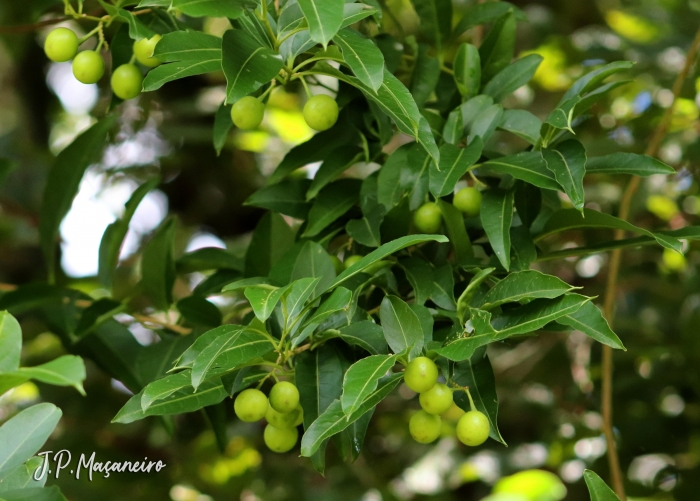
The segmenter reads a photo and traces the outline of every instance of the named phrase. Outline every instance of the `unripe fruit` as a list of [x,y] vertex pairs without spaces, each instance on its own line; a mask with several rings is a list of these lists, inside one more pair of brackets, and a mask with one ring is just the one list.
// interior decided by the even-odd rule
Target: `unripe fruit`
[[160,60],[153,56],[154,51],[157,44],[161,39],[161,35],[156,34],[151,39],[143,38],[135,42],[134,41],[133,50],[134,54],[137,61],[145,66],[152,68],[161,64]]
[[429,202],[421,206],[416,212],[414,216],[414,223],[417,229],[422,233],[432,234],[438,232],[440,229],[442,221],[442,216],[441,211],[437,204]]
[[141,94],[143,78],[139,69],[134,64],[123,64],[113,71],[111,79],[111,87],[115,95],[124,100],[132,99]]
[[409,425],[409,430],[411,435],[417,442],[426,444],[435,441],[440,435],[442,426],[441,425],[441,419],[439,416],[433,415],[422,410],[417,412],[410,418]]
[[339,111],[338,106],[335,100],[328,96],[323,94],[319,94],[312,97],[308,100],[303,109],[303,116],[308,126],[318,131],[324,131],[332,127],[337,122]]
[[345,258],[344,263],[344,268],[347,269],[358,262],[363,258],[363,256],[357,255],[352,255],[350,256]]
[[299,419],[303,419],[302,411],[300,406],[297,406],[292,412],[284,414],[278,412],[270,406],[269,406],[265,415],[267,422],[273,426],[281,429],[294,427]]
[[290,382],[282,381],[275,384],[270,392],[269,401],[273,409],[280,413],[285,414],[292,412],[299,405],[299,392],[295,385]]
[[264,115],[265,105],[259,100],[252,96],[245,96],[233,104],[231,111],[231,117],[234,124],[240,129],[247,130],[256,129],[261,123]]
[[104,74],[104,62],[100,54],[91,50],[87,50],[77,54],[74,59],[72,65],[73,74],[77,80],[85,84],[92,84],[98,82]]
[[292,449],[295,445],[298,439],[298,430],[295,428],[288,428],[280,429],[268,424],[264,431],[264,442],[271,451],[279,453],[283,453]]
[[420,394],[419,401],[422,408],[424,410],[430,414],[436,415],[440,415],[448,411],[452,405],[453,401],[453,390],[443,383],[436,383],[431,389]]
[[453,204],[455,207],[466,215],[472,217],[477,216],[480,212],[480,208],[482,200],[482,194],[478,189],[471,187],[467,187],[458,191],[453,198]]
[[75,57],[79,44],[78,36],[70,29],[61,27],[55,29],[50,32],[45,41],[44,48],[46,54],[49,59],[55,62],[63,62],[68,61]]
[[268,400],[264,393],[256,389],[246,389],[237,396],[234,403],[234,410],[239,419],[246,422],[254,422],[262,419],[266,414],[268,407]]
[[422,393],[431,389],[437,383],[438,375],[437,367],[433,361],[426,357],[417,357],[410,362],[406,368],[404,375],[404,382],[410,389],[418,393]]
[[458,439],[464,444],[470,446],[477,446],[483,444],[489,436],[490,430],[490,424],[486,415],[479,411],[472,410],[463,415],[458,422],[456,432]]

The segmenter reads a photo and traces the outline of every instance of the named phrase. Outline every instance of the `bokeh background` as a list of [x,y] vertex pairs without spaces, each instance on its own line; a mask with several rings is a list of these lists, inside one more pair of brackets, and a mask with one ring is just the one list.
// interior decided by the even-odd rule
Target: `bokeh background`
[[[542,501],[589,499],[581,474],[588,467],[608,478],[599,402],[600,346],[575,333],[570,336],[548,334],[489,347],[501,404],[499,426],[509,448],[491,441],[476,450],[459,446],[451,433],[456,420],[446,420],[443,440],[429,446],[418,445],[408,437],[407,420],[418,403],[405,388],[383,402],[371,424],[363,453],[355,464],[344,464],[330,446],[325,478],[314,472],[309,462],[293,454],[275,455],[264,450],[260,425],[230,421],[228,449],[221,455],[203,413],[179,417],[173,432],[154,417],[127,425],[109,424],[129,396],[128,390],[88,362],[87,397],[70,390],[28,383],[0,399],[0,419],[39,400],[54,402],[65,415],[46,449],[92,454],[105,461],[160,459],[168,464],[160,474],[123,474],[86,481],[63,476],[56,481],[70,500],[277,501],[290,500],[463,500]],[[63,283],[98,298],[103,294],[96,279],[98,245],[105,227],[121,214],[124,202],[143,179],[157,171],[165,179],[159,190],[151,192],[135,213],[122,255],[125,281],[138,272],[138,262],[130,258],[169,212],[178,215],[178,251],[217,245],[241,254],[261,213],[241,204],[274,168],[288,149],[312,136],[300,113],[301,96],[292,89],[274,91],[261,131],[232,133],[219,157],[212,146],[213,116],[226,94],[223,75],[183,79],[122,105],[120,128],[100,163],[89,168],[68,216],[61,225]],[[628,494],[635,500],[697,500],[700,489],[700,247],[688,248],[685,258],[650,246],[625,253],[616,329],[629,351],[615,353],[615,421]],[[658,119],[673,100],[671,85],[685,63],[685,53],[700,24],[700,0],[515,0],[529,19],[519,27],[518,52],[537,52],[546,58],[532,84],[518,90],[507,104],[545,116],[568,86],[590,66],[623,58],[637,63],[627,77],[635,80],[612,93],[577,131],[591,156],[616,151],[642,152]],[[38,214],[46,177],[56,154],[109,107],[108,85],[83,85],[73,78],[69,63],[49,63],[41,48],[47,29],[29,25],[61,15],[61,3],[51,0],[0,0],[0,248],[0,292],[46,278],[38,242]],[[633,219],[642,226],[675,228],[700,223],[700,193],[697,167],[700,156],[700,74],[694,69],[675,107],[671,130],[661,149],[660,158],[677,169],[677,176],[646,179],[633,204]],[[588,295],[602,294],[608,256],[604,254],[536,264],[538,268],[584,288]],[[60,341],[37,318],[21,317],[25,335],[23,366],[41,363],[63,353]],[[627,177],[588,177],[585,194],[590,206],[614,214]],[[408,0],[387,0],[388,5],[407,33],[419,36],[419,20]],[[203,19],[203,30],[218,34],[229,26],[225,19]],[[141,344],[153,343],[156,335],[136,323],[131,329]],[[194,273],[175,286],[183,295],[205,277]],[[528,475],[502,480],[516,472],[543,469],[556,476]],[[455,0],[457,13],[471,2]],[[609,235],[586,234],[589,242]],[[86,29],[73,22],[69,26],[80,33]],[[494,491],[515,491],[515,498]],[[364,165],[348,174],[362,175]],[[570,234],[571,246],[582,237]],[[389,33],[396,27],[387,19]]]

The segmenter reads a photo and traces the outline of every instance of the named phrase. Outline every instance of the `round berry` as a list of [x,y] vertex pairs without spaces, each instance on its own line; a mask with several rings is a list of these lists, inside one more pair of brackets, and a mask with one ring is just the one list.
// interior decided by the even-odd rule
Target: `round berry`
[[480,209],[482,198],[481,192],[475,188],[471,187],[467,187],[458,191],[453,198],[453,204],[455,207],[466,215],[472,217],[476,216],[480,213]]
[[489,436],[490,432],[490,424],[486,415],[479,411],[472,410],[463,415],[458,422],[456,432],[458,439],[464,444],[470,446],[477,446],[483,444]]
[[104,74],[104,62],[100,54],[91,50],[87,50],[77,54],[74,59],[72,65],[73,74],[77,80],[85,84],[92,84],[98,82]]
[[237,396],[234,403],[234,410],[239,419],[246,422],[254,422],[260,420],[265,417],[268,407],[268,400],[264,393],[256,389],[246,389]]
[[63,62],[68,61],[75,57],[79,44],[78,36],[70,29],[61,27],[55,29],[50,32],[45,41],[44,48],[46,54],[49,59],[55,62]]
[[424,410],[430,414],[437,415],[441,415],[449,410],[453,403],[453,390],[443,383],[436,383],[431,389],[420,394],[419,401],[422,408]]
[[428,202],[421,206],[416,212],[414,216],[414,222],[417,229],[423,233],[432,234],[439,231],[442,223],[442,216],[440,208],[436,203]]
[[269,401],[273,409],[280,413],[285,414],[292,412],[299,405],[299,392],[295,385],[290,382],[282,381],[275,384],[270,392]]
[[440,435],[442,426],[440,417],[421,410],[417,412],[410,418],[409,425],[409,430],[411,435],[417,442],[426,444],[435,441]]
[[363,258],[363,256],[357,255],[352,255],[347,257],[346,257],[343,264],[345,269],[349,268],[358,262]]
[[256,129],[261,123],[264,115],[265,105],[259,100],[252,96],[246,96],[234,103],[231,109],[231,117],[234,124],[239,128],[245,130]]
[[113,71],[111,79],[111,87],[115,95],[124,100],[132,99],[141,94],[143,78],[139,69],[134,64],[123,64]]
[[269,406],[265,415],[267,422],[273,426],[280,429],[293,427],[297,426],[296,422],[297,422],[302,415],[301,407],[297,406],[292,412],[284,414],[278,412],[271,406]]
[[292,449],[295,445],[298,439],[298,430],[295,428],[286,428],[280,429],[268,424],[264,431],[264,442],[271,451],[279,453],[283,453]]
[[438,375],[437,367],[433,361],[426,357],[416,357],[407,365],[404,375],[404,382],[410,389],[418,393],[422,393],[431,389],[437,383]]
[[324,131],[330,129],[337,121],[339,112],[338,105],[334,99],[324,94],[320,94],[310,98],[306,103],[303,109],[303,116],[308,126],[318,131]]
[[161,64],[160,60],[153,56],[154,51],[157,44],[161,39],[161,35],[156,34],[151,39],[143,38],[135,42],[134,41],[133,50],[134,54],[137,61],[147,67],[152,68]]

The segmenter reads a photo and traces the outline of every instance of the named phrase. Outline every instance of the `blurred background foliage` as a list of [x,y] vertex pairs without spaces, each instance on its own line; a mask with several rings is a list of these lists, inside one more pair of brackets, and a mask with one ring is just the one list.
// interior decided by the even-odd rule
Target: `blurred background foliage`
[[[576,333],[568,336],[553,334],[494,345],[490,349],[501,406],[499,425],[509,447],[490,442],[473,451],[457,445],[452,433],[458,412],[445,425],[443,440],[426,447],[409,439],[406,422],[417,402],[406,388],[384,402],[371,425],[363,453],[355,464],[344,464],[332,449],[325,478],[315,473],[306,459],[264,451],[260,426],[232,420],[227,451],[220,455],[203,413],[179,417],[173,432],[154,418],[123,426],[109,423],[128,397],[128,391],[88,362],[87,398],[70,390],[27,383],[0,400],[0,419],[39,400],[57,403],[65,416],[46,448],[92,454],[105,461],[161,459],[168,464],[161,474],[123,474],[86,481],[63,476],[56,481],[70,499],[208,501],[358,500],[369,501],[414,499],[516,501],[588,500],[582,470],[589,467],[608,477],[599,409],[600,345]],[[90,168],[69,214],[61,227],[63,275],[60,282],[97,298],[104,294],[95,278],[98,246],[105,227],[118,216],[130,194],[149,172],[160,171],[165,182],[142,203],[134,217],[123,254],[122,282],[134,283],[139,263],[128,260],[169,212],[179,215],[177,240],[180,251],[218,245],[240,253],[262,213],[241,203],[260,185],[288,150],[312,135],[301,117],[300,96],[292,89],[274,91],[261,131],[232,133],[219,157],[212,146],[213,117],[226,92],[223,75],[183,79],[123,104],[120,132],[112,141],[101,163]],[[628,493],[635,500],[697,500],[700,489],[700,301],[700,247],[687,249],[685,257],[650,246],[625,253],[616,329],[629,351],[616,353],[615,420]],[[674,98],[670,89],[700,21],[700,0],[515,0],[530,20],[518,27],[519,54],[538,53],[545,58],[532,84],[518,90],[506,105],[546,115],[565,90],[588,66],[621,59],[634,60],[633,82],[614,91],[577,133],[592,156],[618,151],[642,152],[656,123]],[[49,63],[43,55],[42,42],[48,28],[28,26],[61,15],[61,4],[52,0],[0,1],[0,154],[0,200],[0,291],[45,278],[36,228],[41,195],[53,157],[110,105],[106,85],[81,85],[72,76],[69,63]],[[700,74],[696,71],[685,85],[675,109],[670,133],[662,145],[661,159],[678,169],[675,177],[648,178],[633,202],[633,220],[643,226],[700,224],[700,191],[697,167],[700,156]],[[606,254],[536,264],[541,270],[585,288],[589,295],[602,294],[606,273]],[[36,319],[24,318],[24,365],[39,364],[63,352],[58,338]],[[615,214],[626,177],[587,176],[586,197],[591,207]],[[386,31],[419,36],[419,19],[408,0],[386,0],[394,16],[384,17]],[[203,19],[203,29],[217,35],[229,26],[225,19]],[[153,342],[154,333],[136,323],[130,329],[141,343]],[[184,294],[204,277],[194,273],[175,287]],[[456,20],[471,1],[455,0]],[[349,174],[363,176],[363,166],[358,164]],[[506,150],[513,136],[498,137]],[[481,36],[471,30],[464,39]]]

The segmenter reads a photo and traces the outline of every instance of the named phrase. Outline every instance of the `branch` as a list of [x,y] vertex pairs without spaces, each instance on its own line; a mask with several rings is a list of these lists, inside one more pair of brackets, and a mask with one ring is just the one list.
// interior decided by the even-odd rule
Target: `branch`
[[[606,439],[611,478],[613,487],[621,501],[627,501],[619,460],[615,444],[612,419],[613,403],[612,383],[613,379],[613,355],[611,346],[603,345],[602,372],[602,399],[603,429]],[[657,155],[662,142],[667,133],[672,117],[676,101],[682,90],[683,85],[695,62],[700,45],[700,31],[699,29],[686,56],[685,66],[676,78],[673,88],[673,102],[666,110],[664,115],[654,132],[645,153],[653,158]],[[615,249],[611,254],[610,265],[608,271],[603,312],[609,324],[613,326],[615,302],[622,249]],[[618,217],[623,220],[628,220],[632,199],[640,184],[640,178],[634,175],[629,182],[622,197]],[[624,230],[615,230],[615,239],[622,239],[625,235]]]
[[168,323],[149,316],[144,315],[136,313],[130,315],[139,322],[142,323],[148,323],[160,326],[172,331],[181,335],[187,335],[191,333],[192,329]]

